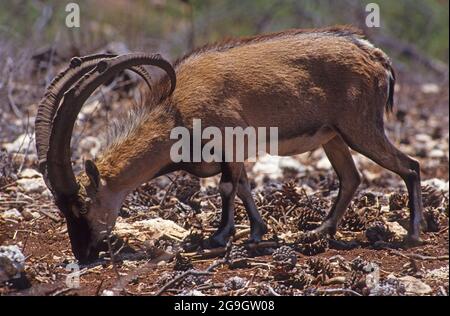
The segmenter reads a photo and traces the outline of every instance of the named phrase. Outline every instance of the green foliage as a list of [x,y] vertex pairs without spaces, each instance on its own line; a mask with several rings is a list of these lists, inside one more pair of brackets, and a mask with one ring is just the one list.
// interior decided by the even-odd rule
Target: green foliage
[[[81,10],[81,30],[70,30],[65,27],[64,22],[66,14],[64,7],[70,1],[52,0],[43,1],[33,0],[9,0],[0,2],[0,43],[6,39],[15,41],[18,46],[33,41],[38,45],[53,42],[57,39],[78,46],[94,49],[110,41],[125,41],[132,48],[150,48],[163,40],[165,47],[170,47],[175,55],[195,46],[232,36],[250,35],[258,33],[297,27],[314,27],[338,24],[353,24],[364,28],[365,6],[370,0],[192,0],[188,1],[174,0],[78,0]],[[429,56],[448,62],[449,12],[449,2],[445,0],[378,0],[381,10],[382,28],[372,31],[412,44]],[[52,14],[47,22],[43,16],[45,6],[51,8]],[[41,31],[39,25],[42,21],[44,25]]]

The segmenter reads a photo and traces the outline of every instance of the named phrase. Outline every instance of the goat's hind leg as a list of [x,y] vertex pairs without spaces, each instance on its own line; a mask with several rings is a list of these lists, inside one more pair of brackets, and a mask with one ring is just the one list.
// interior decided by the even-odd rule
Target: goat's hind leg
[[313,232],[320,233],[326,233],[332,235],[336,234],[337,227],[353,197],[355,192],[359,185],[361,180],[357,169],[356,168],[347,144],[342,139],[339,135],[322,146],[339,179],[339,193],[325,221]]
[[369,124],[367,124],[358,128],[358,133],[348,132],[346,133],[344,129],[341,130],[341,134],[349,146],[353,149],[371,159],[383,167],[399,175],[404,181],[407,187],[409,196],[410,220],[410,226],[407,237],[405,241],[405,246],[415,246],[423,243],[420,238],[420,234],[421,226],[426,226],[423,216],[423,211],[420,176],[420,166],[417,161],[404,154],[391,144],[385,134],[383,129]]

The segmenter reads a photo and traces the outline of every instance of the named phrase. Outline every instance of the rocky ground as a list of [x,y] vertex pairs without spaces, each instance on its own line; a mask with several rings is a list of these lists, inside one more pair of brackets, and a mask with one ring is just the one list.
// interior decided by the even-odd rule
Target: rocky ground
[[[0,295],[302,295],[449,295],[448,229],[449,171],[448,86],[432,84],[400,84],[397,88],[397,112],[386,121],[389,137],[401,150],[421,161],[425,212],[428,228],[423,237],[427,243],[423,246],[407,250],[400,248],[400,242],[406,233],[408,215],[405,187],[399,178],[359,155],[353,155],[364,180],[335,238],[306,233],[321,223],[337,193],[338,181],[322,150],[291,158],[266,157],[246,167],[253,186],[258,207],[270,229],[266,241],[258,245],[246,245],[249,228],[243,205],[237,202],[237,232],[232,243],[222,249],[202,250],[202,241],[215,230],[220,220],[220,201],[217,190],[218,177],[200,181],[186,174],[172,174],[143,185],[127,198],[110,241],[112,250],[102,253],[99,262],[80,267],[80,286],[73,288],[67,281],[76,281],[72,272],[76,272],[64,221],[56,208],[37,168],[34,140],[33,121],[40,89],[26,86],[29,95],[35,93],[34,100],[16,111],[2,111],[0,131],[0,223]],[[101,139],[96,136],[112,118],[125,109],[137,90],[133,78],[125,77],[115,81],[103,91],[90,100],[80,115],[73,142],[75,165],[81,167],[81,159],[94,157],[101,147]],[[18,104],[23,103],[19,85],[13,96]]]

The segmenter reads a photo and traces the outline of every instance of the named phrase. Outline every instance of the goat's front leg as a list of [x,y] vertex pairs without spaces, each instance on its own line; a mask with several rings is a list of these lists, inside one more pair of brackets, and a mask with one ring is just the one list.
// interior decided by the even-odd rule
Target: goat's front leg
[[264,234],[266,234],[268,230],[259,212],[258,211],[252,196],[251,191],[250,185],[248,181],[247,175],[243,167],[239,181],[238,192],[237,190],[238,197],[242,200],[250,221],[251,232],[250,233],[250,242],[260,242]]
[[207,247],[221,247],[225,246],[228,240],[235,232],[234,217],[234,202],[236,195],[242,170],[243,170],[243,163],[223,163],[222,168],[222,174],[219,187],[222,203],[222,210],[221,221],[218,229],[209,239],[207,243]]

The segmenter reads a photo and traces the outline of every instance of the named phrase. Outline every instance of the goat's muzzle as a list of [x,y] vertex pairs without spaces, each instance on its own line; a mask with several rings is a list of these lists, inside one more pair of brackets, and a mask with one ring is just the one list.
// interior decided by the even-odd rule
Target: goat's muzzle
[[66,217],[67,224],[70,241],[72,250],[75,257],[81,264],[89,263],[97,259],[98,259],[99,251],[96,245],[92,245],[91,231],[85,218],[74,218]]

